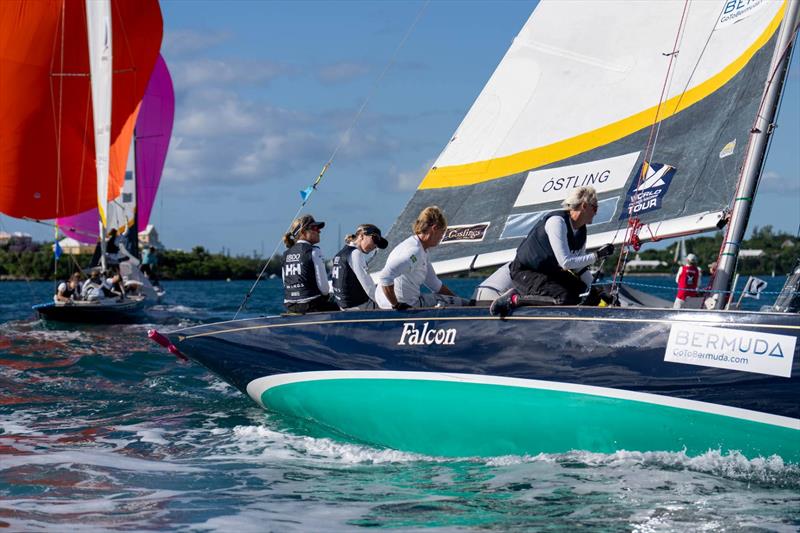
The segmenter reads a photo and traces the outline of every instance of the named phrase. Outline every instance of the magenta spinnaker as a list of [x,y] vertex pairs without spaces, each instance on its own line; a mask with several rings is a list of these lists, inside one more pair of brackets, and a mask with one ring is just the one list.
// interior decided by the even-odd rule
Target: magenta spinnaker
[[[137,222],[139,230],[143,230],[149,222],[151,212],[164,167],[173,125],[174,113],[174,93],[172,80],[163,57],[159,55],[146,90],[135,126],[135,158],[137,209]],[[96,208],[76,215],[57,219],[58,226],[64,234],[83,243],[95,243],[98,238],[98,213]]]

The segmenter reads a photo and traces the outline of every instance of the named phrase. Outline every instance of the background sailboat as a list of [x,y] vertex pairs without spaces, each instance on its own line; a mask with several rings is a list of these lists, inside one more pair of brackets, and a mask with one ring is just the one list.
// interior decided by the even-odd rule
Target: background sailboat
[[11,216],[44,219],[73,215],[97,207],[103,226],[107,223],[107,199],[116,197],[123,186],[125,170],[136,116],[160,47],[163,24],[157,0],[76,0],[29,2],[11,0],[0,4],[0,64],[3,76],[0,86],[0,141],[0,211]]
[[[155,301],[161,293],[155,291],[149,281],[137,269],[140,257],[137,238],[139,229],[147,227],[155,200],[169,147],[174,117],[174,91],[170,74],[163,57],[159,56],[152,73],[138,113],[134,133],[134,172],[128,172],[121,193],[108,204],[108,227],[117,229],[119,235],[125,235],[125,246],[131,259],[122,266],[125,277],[142,284],[143,292],[151,301]],[[99,213],[97,207],[83,213],[57,219],[57,225],[64,234],[80,242],[91,244],[100,239],[98,228]]]

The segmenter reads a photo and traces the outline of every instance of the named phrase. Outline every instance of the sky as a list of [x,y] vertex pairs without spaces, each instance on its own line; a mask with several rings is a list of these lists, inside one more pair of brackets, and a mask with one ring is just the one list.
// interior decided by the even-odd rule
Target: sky
[[[479,93],[537,2],[529,1],[335,2],[291,2],[170,0],[161,2],[164,24],[162,53],[171,71],[176,93],[176,119],[166,166],[151,218],[167,248],[189,250],[198,244],[213,252],[267,256],[275,248],[300,204],[300,191],[312,183],[343,137],[366,97],[375,89],[361,117],[346,139],[305,211],[328,223],[322,235],[322,252],[331,257],[340,247],[341,237],[363,222],[374,223],[387,232]],[[768,225],[795,234],[800,230],[800,53],[795,53],[772,146],[749,227]],[[38,240],[52,239],[52,229],[0,215],[0,230],[29,232]],[[393,57],[393,64],[376,86],[377,79]],[[412,25],[413,30],[399,51],[398,46]]]

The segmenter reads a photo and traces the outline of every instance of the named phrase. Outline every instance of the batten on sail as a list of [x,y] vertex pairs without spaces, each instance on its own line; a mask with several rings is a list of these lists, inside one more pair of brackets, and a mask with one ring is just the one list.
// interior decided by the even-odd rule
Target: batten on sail
[[[524,26],[479,96],[393,227],[388,238],[397,243],[410,234],[412,222],[422,208],[433,203],[442,207],[451,225],[466,226],[486,221],[486,229],[480,240],[464,240],[432,250],[432,261],[440,273],[500,264],[513,257],[513,251],[542,214],[560,207],[560,202],[575,188],[589,184],[597,188],[602,209],[589,229],[588,247],[623,241],[629,217],[636,217],[644,226],[639,236],[643,240],[714,230],[733,194],[749,131],[760,101],[785,3],[768,1],[752,2],[745,8],[723,0],[693,3],[687,11],[683,0],[652,2],[541,1]],[[380,255],[371,267],[380,269],[387,254]]]

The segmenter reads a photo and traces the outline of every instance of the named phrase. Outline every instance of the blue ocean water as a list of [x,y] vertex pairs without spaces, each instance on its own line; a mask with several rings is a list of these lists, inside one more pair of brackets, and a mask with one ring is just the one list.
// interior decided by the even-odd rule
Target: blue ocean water
[[[166,302],[149,310],[145,324],[118,326],[57,326],[36,320],[29,305],[50,299],[52,283],[0,282],[0,528],[18,531],[180,530],[185,531],[336,531],[375,527],[411,530],[433,527],[446,529],[555,530],[590,528],[605,531],[797,531],[800,527],[800,469],[775,457],[752,460],[712,450],[699,457],[664,452],[596,454],[582,451],[551,455],[445,459],[307,437],[282,431],[283,423],[198,366],[180,363],[145,337],[148,328],[165,329],[231,318],[250,282],[170,282]],[[280,280],[262,281],[248,308],[258,314],[280,311]],[[674,284],[669,277],[627,278],[665,299],[673,297]],[[457,279],[447,283],[461,295],[469,295],[476,281]],[[784,278],[767,278],[769,291],[778,291]],[[767,301],[745,300],[748,307],[757,308]]]

